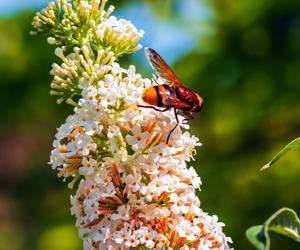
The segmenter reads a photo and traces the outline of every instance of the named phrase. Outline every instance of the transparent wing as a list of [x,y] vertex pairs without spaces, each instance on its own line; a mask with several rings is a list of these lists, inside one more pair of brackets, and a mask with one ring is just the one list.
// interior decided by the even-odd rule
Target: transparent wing
[[151,66],[155,71],[159,77],[163,78],[165,80],[170,84],[178,86],[182,86],[182,85],[172,70],[169,66],[164,60],[156,51],[151,48],[145,48],[145,54]]

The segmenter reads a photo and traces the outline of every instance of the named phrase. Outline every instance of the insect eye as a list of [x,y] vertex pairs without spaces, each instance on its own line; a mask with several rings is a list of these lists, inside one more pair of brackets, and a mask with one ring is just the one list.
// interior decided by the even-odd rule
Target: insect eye
[[199,100],[199,107],[202,108],[203,106],[203,100]]
[[195,112],[200,112],[202,109],[203,105],[203,101],[199,100],[197,107],[195,110]]
[[198,106],[196,112],[200,112],[203,106],[203,100],[198,94],[197,96],[198,102]]

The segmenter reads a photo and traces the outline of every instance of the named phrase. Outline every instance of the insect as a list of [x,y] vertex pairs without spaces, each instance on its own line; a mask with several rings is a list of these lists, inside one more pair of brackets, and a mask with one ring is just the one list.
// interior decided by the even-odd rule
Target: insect
[[[175,117],[177,122],[173,129],[169,132],[166,143],[168,143],[172,133],[176,128],[179,124],[178,114],[181,112],[185,118],[183,121],[183,123],[194,118],[192,115],[193,112],[200,112],[202,108],[203,104],[203,100],[198,94],[191,90],[183,86],[168,64],[164,60],[154,49],[150,48],[145,48],[145,54],[151,66],[154,70],[157,75],[164,80],[167,84],[158,84],[150,87],[145,90],[143,94],[142,99],[152,106],[147,106],[139,105],[139,107],[146,108],[151,108],[160,112],[164,112],[173,108]],[[160,109],[156,107],[164,108],[165,109]]]

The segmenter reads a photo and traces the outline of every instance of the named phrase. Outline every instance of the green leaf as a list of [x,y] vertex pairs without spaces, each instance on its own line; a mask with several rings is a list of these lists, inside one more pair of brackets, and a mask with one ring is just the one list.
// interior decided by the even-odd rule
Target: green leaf
[[251,243],[258,249],[261,250],[265,249],[265,243],[266,241],[265,236],[260,232],[263,232],[263,226],[261,225],[257,225],[259,226],[253,226],[249,228],[246,232],[246,236]]
[[269,235],[269,231],[275,232],[293,239],[296,241],[300,242],[300,221],[295,211],[289,208],[282,208],[273,214],[263,225],[259,225],[251,227],[246,231],[246,236],[251,243],[259,250],[270,250],[271,243]]
[[292,150],[300,148],[300,137],[295,139],[288,144],[276,155],[274,157],[272,160],[260,169],[261,171],[266,169],[270,167],[278,160],[287,153]]

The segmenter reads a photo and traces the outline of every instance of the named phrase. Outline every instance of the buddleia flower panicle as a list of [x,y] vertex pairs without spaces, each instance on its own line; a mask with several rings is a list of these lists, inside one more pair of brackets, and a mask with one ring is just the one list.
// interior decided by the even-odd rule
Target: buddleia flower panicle
[[75,97],[80,95],[80,88],[79,84],[86,79],[88,84],[96,84],[106,67],[100,67],[101,66],[109,65],[121,55],[133,53],[142,48],[138,43],[143,36],[144,30],[138,30],[128,21],[111,16],[114,7],[110,6],[105,10],[106,0],[73,1],[61,0],[48,3],[47,7],[35,15],[32,24],[35,29],[31,34],[44,34],[48,35],[47,43],[58,46],[54,53],[62,60],[62,65],[54,64],[51,73],[54,77],[51,86],[53,90],[50,93],[59,97],[58,103],[66,101],[73,103]]
[[[120,55],[132,53],[142,47],[137,44],[144,31],[139,31],[128,21],[111,16],[114,6],[105,7],[107,1],[92,0],[86,1],[74,1],[58,0],[49,4],[45,9],[37,13],[33,20],[34,34],[42,33],[47,35],[49,43],[57,46],[54,52],[61,62],[54,63],[50,72],[53,77],[51,84],[51,94],[58,96],[58,103],[65,102],[74,106],[74,111],[57,130],[50,158],[50,166],[67,182],[70,188],[75,187],[76,191],[71,197],[71,213],[76,217],[76,226],[83,241],[83,248],[87,250],[102,249],[171,249],[228,250],[231,239],[222,232],[224,224],[218,221],[218,217],[209,215],[200,208],[200,201],[195,191],[200,188],[201,181],[194,168],[186,164],[194,160],[195,146],[202,146],[198,138],[188,132],[189,126],[181,123],[185,117],[179,116],[180,124],[172,134],[167,145],[166,140],[170,131],[177,123],[172,111],[160,112],[150,109],[142,109],[137,105],[145,105],[141,97],[145,89],[153,85],[155,81],[142,77],[133,65],[124,69],[118,62]],[[163,78],[157,81],[164,83]]]
[[55,53],[62,61],[61,65],[54,63],[50,72],[53,77],[51,84],[52,89],[50,93],[51,95],[55,95],[59,97],[57,101],[59,103],[66,101],[70,103],[74,103],[73,99],[81,95],[82,90],[90,86],[97,86],[97,84],[100,80],[104,80],[104,76],[105,76],[116,59],[113,52],[107,52],[103,49],[99,50],[96,55],[88,43],[81,47],[74,47],[72,52],[65,56],[64,53],[64,48],[59,47],[55,49]]

